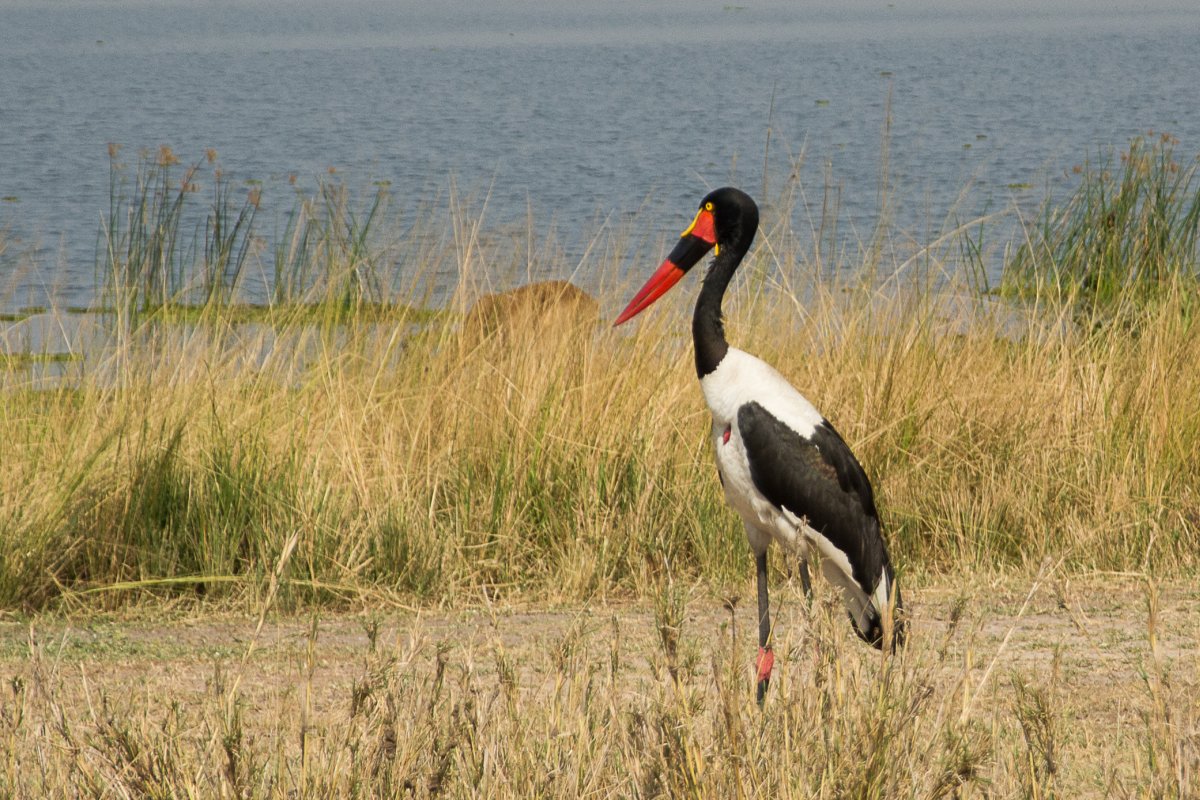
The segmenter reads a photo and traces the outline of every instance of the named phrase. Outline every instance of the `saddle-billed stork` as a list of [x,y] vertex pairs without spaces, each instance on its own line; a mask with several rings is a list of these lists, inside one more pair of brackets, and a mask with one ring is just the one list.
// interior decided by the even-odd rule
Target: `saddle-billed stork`
[[745,192],[727,186],[705,196],[695,217],[665,261],[622,312],[613,325],[625,323],[657,300],[713,249],[716,255],[703,281],[694,313],[692,327],[697,375],[713,419],[712,435],[719,476],[728,502],[741,516],[756,563],[759,619],[758,702],[763,701],[773,666],[766,555],[772,539],[801,557],[801,576],[806,592],[810,591],[807,556],[816,556],[824,577],[840,588],[856,633],[875,647],[893,648],[904,641],[900,594],[881,531],[871,484],[849,447],[832,426],[780,373],[758,358],[730,346],[725,338],[721,307],[723,295],[753,241],[760,220],[757,206]]

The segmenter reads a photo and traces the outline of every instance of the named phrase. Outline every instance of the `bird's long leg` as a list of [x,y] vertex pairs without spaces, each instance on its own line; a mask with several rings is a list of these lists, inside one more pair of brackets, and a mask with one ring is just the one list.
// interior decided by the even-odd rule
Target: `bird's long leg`
[[770,646],[771,627],[769,613],[767,562],[767,554],[765,548],[762,553],[755,553],[756,562],[759,621],[759,648],[757,662],[757,701],[760,706],[763,704],[773,665],[773,653]]

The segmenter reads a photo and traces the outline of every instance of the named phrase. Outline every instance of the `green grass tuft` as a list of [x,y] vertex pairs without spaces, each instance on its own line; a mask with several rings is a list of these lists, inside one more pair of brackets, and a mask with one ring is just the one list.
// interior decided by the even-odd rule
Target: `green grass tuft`
[[1005,294],[1025,299],[1038,298],[1071,302],[1086,314],[1112,315],[1130,304],[1137,308],[1170,292],[1172,284],[1181,279],[1193,286],[1200,270],[1196,252],[1200,239],[1200,182],[1197,178],[1198,159],[1182,160],[1175,153],[1176,141],[1168,135],[1135,138],[1117,162],[1110,154],[1097,164],[1089,161],[1075,168],[1080,184],[1064,203],[1047,202],[1029,240],[1017,248],[1005,267],[1001,288]]

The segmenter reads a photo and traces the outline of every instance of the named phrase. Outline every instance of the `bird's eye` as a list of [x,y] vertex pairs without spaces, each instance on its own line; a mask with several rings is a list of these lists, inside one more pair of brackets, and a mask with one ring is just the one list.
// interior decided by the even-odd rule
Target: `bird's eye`
[[705,210],[710,211],[710,213],[713,209],[713,203],[711,202],[706,202],[704,206]]

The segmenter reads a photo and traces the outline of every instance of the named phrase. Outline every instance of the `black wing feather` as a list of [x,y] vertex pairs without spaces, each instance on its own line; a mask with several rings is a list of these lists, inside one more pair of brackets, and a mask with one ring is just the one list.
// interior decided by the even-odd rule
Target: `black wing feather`
[[869,594],[874,591],[884,567],[891,574],[889,559],[882,537],[871,485],[864,471],[845,442],[827,421],[822,421],[810,437],[804,437],[754,401],[740,407],[737,418],[739,431],[747,452],[751,477],[757,489],[773,504],[805,519],[807,524],[827,538],[846,555],[857,583]]

